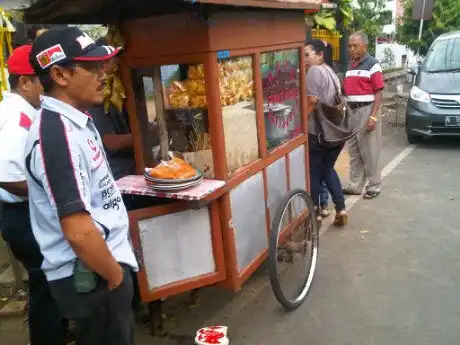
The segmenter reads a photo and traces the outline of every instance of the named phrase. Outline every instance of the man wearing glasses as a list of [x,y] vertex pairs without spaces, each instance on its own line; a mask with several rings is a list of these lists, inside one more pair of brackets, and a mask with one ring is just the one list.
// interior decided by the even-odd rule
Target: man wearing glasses
[[105,74],[100,64],[116,55],[120,50],[109,46],[99,46],[86,34],[74,27],[47,31],[39,36],[34,43],[31,55],[32,64],[43,86],[45,94],[42,103],[41,112],[30,129],[26,150],[27,180],[31,202],[30,210],[32,227],[44,258],[42,268],[46,275],[53,295],[66,317],[76,322],[76,345],[133,345],[133,324],[131,306],[133,287],[130,271],[138,268],[129,238],[129,223],[126,209],[107,162],[101,138],[87,109],[103,102]]

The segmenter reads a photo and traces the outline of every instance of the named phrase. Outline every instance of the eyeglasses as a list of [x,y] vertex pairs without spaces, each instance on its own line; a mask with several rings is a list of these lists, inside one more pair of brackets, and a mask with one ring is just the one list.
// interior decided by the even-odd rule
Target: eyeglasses
[[74,65],[86,70],[89,72],[96,74],[103,69],[103,62],[101,61],[77,61],[79,62],[74,62]]
[[305,52],[304,55],[306,57],[308,57],[316,54],[316,52]]

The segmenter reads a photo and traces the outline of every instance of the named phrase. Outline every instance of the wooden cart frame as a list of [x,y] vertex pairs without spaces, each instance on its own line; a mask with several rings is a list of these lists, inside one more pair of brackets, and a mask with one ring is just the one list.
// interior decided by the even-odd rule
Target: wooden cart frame
[[[192,64],[202,60],[204,65],[207,94],[209,118],[209,127],[216,179],[225,181],[226,185],[211,197],[209,211],[211,215],[213,246],[216,264],[216,272],[172,284],[149,291],[145,270],[141,269],[139,276],[141,294],[143,301],[150,301],[203,286],[218,283],[223,287],[237,291],[267,257],[267,250],[261,251],[248,267],[240,271],[236,269],[237,255],[235,249],[235,236],[232,227],[232,212],[228,193],[243,182],[259,172],[263,173],[265,201],[268,199],[267,174],[266,167],[285,156],[287,188],[290,189],[290,170],[289,153],[302,145],[308,153],[307,136],[301,135],[270,151],[266,147],[262,89],[262,78],[260,68],[260,55],[267,52],[288,49],[298,49],[300,66],[300,88],[302,132],[307,133],[304,61],[303,51],[305,28],[302,14],[281,12],[268,12],[251,11],[239,15],[229,12],[222,13],[215,18],[216,24],[210,25],[189,14],[165,16],[158,18],[138,19],[123,23],[121,31],[127,43],[127,48],[122,61],[123,78],[127,91],[130,122],[135,142],[136,159],[138,172],[142,173],[145,167],[141,128],[137,114],[138,109],[132,87],[131,69],[166,64]],[[218,52],[223,50],[229,51],[229,57],[251,56],[253,63],[257,125],[260,158],[229,175],[226,162],[224,134],[217,70]],[[185,201],[177,204],[155,207],[130,212],[132,234],[136,249],[141,251],[139,232],[137,224],[138,220],[177,212],[193,207]],[[163,27],[179,27],[187,25],[187,34],[180,30],[157,30]],[[266,231],[270,229],[270,209],[266,209]],[[309,177],[308,164],[304,164],[306,185],[308,189]],[[264,35],[270,28],[274,35]],[[195,41],[194,45],[189,44],[191,39]],[[246,29],[250,21],[251,30]],[[308,156],[304,161],[308,163]]]

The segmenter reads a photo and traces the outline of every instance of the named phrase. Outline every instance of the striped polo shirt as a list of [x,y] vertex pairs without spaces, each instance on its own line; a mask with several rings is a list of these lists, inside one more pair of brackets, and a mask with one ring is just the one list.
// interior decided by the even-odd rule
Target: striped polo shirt
[[384,88],[384,80],[381,66],[377,60],[368,54],[367,54],[357,62],[351,64],[351,68],[347,71],[343,83],[343,89],[347,101],[351,103],[360,103],[373,102],[375,99],[375,93]]
[[76,258],[76,254],[65,237],[59,220],[69,215],[80,212],[85,212],[89,214],[95,226],[105,240],[109,250],[116,260],[137,270],[138,266],[129,237],[129,218],[121,194],[115,182],[106,159],[101,138],[90,116],[81,112],[69,105],[54,98],[44,96],[41,110],[30,128],[25,153],[26,174],[30,201],[30,213],[32,229],[44,257],[42,268],[49,282],[72,276]]

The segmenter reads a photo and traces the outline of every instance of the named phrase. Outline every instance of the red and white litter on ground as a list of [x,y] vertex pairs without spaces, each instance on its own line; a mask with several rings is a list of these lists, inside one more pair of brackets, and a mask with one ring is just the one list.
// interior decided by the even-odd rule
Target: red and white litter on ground
[[195,343],[198,345],[210,345],[214,344],[223,345],[229,345],[229,340],[227,336],[228,327],[224,326],[212,326],[210,327],[205,327],[200,329],[196,332]]

